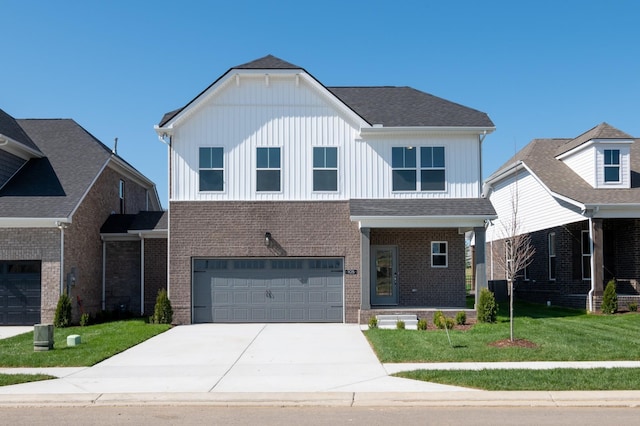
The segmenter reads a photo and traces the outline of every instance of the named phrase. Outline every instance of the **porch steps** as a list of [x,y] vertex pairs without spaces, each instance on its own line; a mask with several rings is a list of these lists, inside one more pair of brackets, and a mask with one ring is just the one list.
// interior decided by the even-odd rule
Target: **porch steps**
[[378,328],[385,329],[397,329],[397,321],[403,321],[405,324],[405,329],[412,329],[417,330],[417,324],[418,320],[417,315],[403,314],[387,314],[383,315],[376,315],[378,322]]

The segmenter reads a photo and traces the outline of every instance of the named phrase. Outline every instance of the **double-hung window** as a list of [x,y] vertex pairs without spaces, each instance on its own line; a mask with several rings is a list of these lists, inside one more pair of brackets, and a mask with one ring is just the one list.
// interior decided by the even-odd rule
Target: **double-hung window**
[[420,171],[421,191],[445,191],[445,156],[444,147],[420,147]]
[[549,280],[555,281],[556,277],[556,234],[552,232],[548,234],[548,244],[549,266]]
[[604,149],[604,182],[620,182],[620,149]]
[[416,150],[412,147],[392,147],[392,169],[393,191],[416,191]]
[[224,181],[223,177],[224,173],[224,161],[223,157],[224,151],[222,147],[199,147],[199,191],[224,191]]
[[337,157],[337,147],[313,147],[313,191],[337,191],[338,174]]
[[125,181],[120,179],[119,184],[119,203],[120,211],[121,215],[126,213],[125,208],[126,208],[125,203]]
[[258,147],[257,153],[256,189],[260,192],[276,192],[280,191],[281,185],[281,166],[280,147]]
[[582,262],[582,279],[586,281],[591,279],[591,246],[589,234],[589,230],[584,230],[581,232]]
[[435,268],[445,268],[448,266],[447,245],[447,241],[432,241],[431,244],[431,266]]

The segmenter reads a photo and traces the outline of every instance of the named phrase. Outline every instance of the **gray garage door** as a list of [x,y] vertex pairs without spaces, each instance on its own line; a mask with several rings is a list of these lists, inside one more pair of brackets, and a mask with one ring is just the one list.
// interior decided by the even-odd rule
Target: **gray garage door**
[[343,258],[279,258],[277,259],[197,259],[193,261],[193,321],[197,323],[208,322],[343,322]]
[[41,265],[39,261],[0,261],[0,325],[32,325],[40,322],[41,288]]

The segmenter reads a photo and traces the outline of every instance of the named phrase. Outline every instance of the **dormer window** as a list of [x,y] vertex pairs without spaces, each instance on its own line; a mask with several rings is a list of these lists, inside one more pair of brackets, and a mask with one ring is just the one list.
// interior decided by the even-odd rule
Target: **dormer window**
[[611,182],[616,183],[620,182],[620,149],[604,149],[604,179],[605,183]]

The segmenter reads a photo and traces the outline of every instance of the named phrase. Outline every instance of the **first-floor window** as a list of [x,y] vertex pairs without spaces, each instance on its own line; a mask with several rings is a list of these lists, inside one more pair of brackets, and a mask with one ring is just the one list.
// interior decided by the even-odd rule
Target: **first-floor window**
[[556,280],[556,234],[552,232],[548,236],[548,242],[549,264],[549,280]]
[[431,244],[431,261],[432,267],[441,267],[443,268],[448,266],[448,259],[447,252],[448,254],[447,246],[447,242],[439,241],[432,241]]
[[257,160],[256,183],[256,187],[257,191],[274,192],[280,191],[281,185],[281,168],[280,147],[261,147],[257,149]]
[[224,187],[223,181],[224,167],[224,161],[223,157],[224,151],[222,147],[199,147],[199,191],[223,191]]
[[583,230],[581,235],[582,257],[582,280],[590,280],[591,276],[591,247],[589,234],[589,230]]

